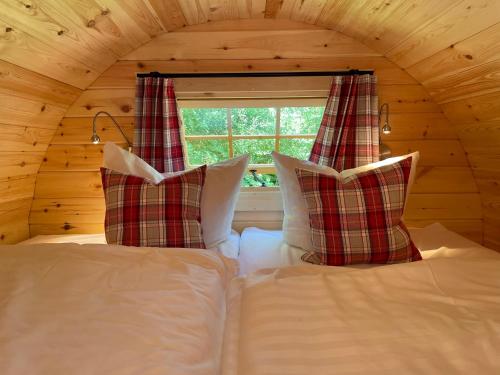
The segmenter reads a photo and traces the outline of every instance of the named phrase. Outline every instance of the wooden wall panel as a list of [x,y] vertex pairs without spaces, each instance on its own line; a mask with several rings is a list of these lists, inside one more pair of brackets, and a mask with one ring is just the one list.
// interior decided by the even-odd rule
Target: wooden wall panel
[[0,128],[2,132],[0,143],[0,243],[14,243],[29,237],[29,229],[28,220],[34,189],[36,176],[43,159],[49,143],[53,137],[55,127],[64,114],[69,105],[79,96],[81,90],[72,86],[53,80],[5,61],[0,60]]
[[[166,34],[136,50],[109,68],[71,105],[56,131],[40,168],[30,218],[31,234],[78,233],[102,232],[104,208],[99,170],[102,158],[102,145],[92,145],[89,141],[93,114],[103,109],[115,115],[129,137],[133,134],[135,71],[201,72],[236,71],[284,71],[350,69],[375,69],[379,77],[381,102],[389,102],[391,110],[392,135],[382,137],[397,155],[417,150],[421,151],[421,159],[406,218],[409,223],[419,226],[439,221],[475,240],[481,240],[482,217],[478,191],[465,155],[456,133],[429,94],[408,74],[383,57],[352,40],[331,31],[286,26],[263,34],[260,20],[252,31],[252,22],[244,21],[244,31],[234,32],[235,23],[213,24],[217,31],[207,32],[206,28],[193,27],[180,32]],[[303,79],[246,79],[176,80],[176,94],[181,99],[215,97],[231,98],[269,96],[327,96],[331,79],[318,77]],[[279,229],[283,217],[280,192],[243,192],[235,215],[234,226],[238,229],[254,224],[267,228]],[[99,118],[98,131],[103,141],[114,141],[124,146],[122,137],[107,118]],[[456,200],[464,203],[457,207]]]

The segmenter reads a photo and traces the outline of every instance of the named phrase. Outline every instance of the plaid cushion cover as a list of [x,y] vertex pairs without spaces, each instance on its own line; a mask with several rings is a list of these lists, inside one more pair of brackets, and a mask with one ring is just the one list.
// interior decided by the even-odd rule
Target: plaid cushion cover
[[415,247],[405,226],[401,220],[404,209],[407,186],[411,168],[411,157],[398,162],[354,175],[348,177],[342,180],[335,176],[298,169],[296,171],[302,192],[308,206],[312,241],[314,251],[304,255],[302,259],[311,263],[337,266],[361,263],[393,263],[421,260],[420,252]]
[[206,174],[206,165],[173,177],[167,178],[155,185],[140,177],[123,174],[106,168],[101,168],[101,173],[106,205],[105,224],[106,239],[109,244],[116,244],[129,246],[156,247],[205,248],[202,235],[200,208],[201,196]]

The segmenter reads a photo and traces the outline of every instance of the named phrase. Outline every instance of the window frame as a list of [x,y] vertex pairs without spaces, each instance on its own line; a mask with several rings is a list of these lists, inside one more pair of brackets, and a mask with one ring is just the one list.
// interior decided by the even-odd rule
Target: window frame
[[[184,135],[185,140],[228,140],[228,152],[229,158],[234,158],[234,150],[233,141],[241,139],[272,139],[275,141],[274,150],[279,152],[280,140],[285,139],[315,139],[317,134],[281,134],[281,109],[284,107],[324,107],[326,104],[326,97],[292,97],[288,98],[229,98],[185,99],[178,99],[177,102],[181,118],[182,118],[182,109],[187,108],[222,108],[226,109],[226,121],[228,133],[224,135]],[[231,112],[232,108],[274,108],[276,112],[275,117],[275,125],[276,127],[274,135],[233,135]],[[275,174],[276,170],[273,164],[249,164],[247,170],[255,170],[260,174],[266,173]],[[187,153],[186,154],[186,164],[193,168],[198,165],[190,165]],[[243,189],[264,189],[261,187],[242,187]],[[273,187],[266,187],[266,189],[277,189]]]

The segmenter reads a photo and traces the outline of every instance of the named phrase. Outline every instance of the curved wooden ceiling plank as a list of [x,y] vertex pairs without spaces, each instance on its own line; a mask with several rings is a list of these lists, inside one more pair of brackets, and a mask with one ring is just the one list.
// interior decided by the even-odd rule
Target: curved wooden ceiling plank
[[0,20],[0,53],[1,59],[10,63],[82,89],[86,88],[89,84],[99,76],[100,71],[95,70],[70,56],[64,54],[52,48],[51,45],[44,43],[28,34],[16,29],[14,25],[5,23]]
[[0,18],[3,22],[11,24],[16,28],[51,46],[51,48],[72,57],[98,71],[102,70],[103,65],[109,65],[116,59],[119,54],[110,50],[103,44],[93,38],[89,33],[82,29],[84,25],[76,25],[71,19],[71,14],[76,15],[70,8],[60,7],[55,4],[57,0],[49,0],[45,1],[26,5],[19,1],[11,2],[0,2]]
[[476,0],[472,2],[468,0],[460,3],[448,9],[442,14],[429,22],[414,33],[407,39],[388,52],[387,56],[404,68],[408,67],[426,58],[487,28],[500,22],[500,1],[494,0]]

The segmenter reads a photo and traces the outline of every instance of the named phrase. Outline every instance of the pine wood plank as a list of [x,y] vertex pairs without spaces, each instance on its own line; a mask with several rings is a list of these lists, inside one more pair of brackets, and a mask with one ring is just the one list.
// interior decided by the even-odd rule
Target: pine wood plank
[[45,152],[52,138],[54,131],[53,129],[37,128],[26,126],[0,124],[0,127],[2,131],[2,143],[0,152],[7,151],[26,151]]
[[393,155],[404,155],[416,151],[420,152],[419,166],[445,166],[468,167],[468,162],[460,141],[456,140],[439,140],[407,141],[390,141],[388,138],[385,143],[391,148]]
[[[209,78],[201,79],[181,78],[176,80],[176,95],[178,99],[225,98],[282,97],[327,97],[329,91],[331,78],[327,77],[294,77],[293,79],[287,78]],[[86,90],[73,104],[66,113],[66,117],[92,117],[99,111],[106,111],[115,116],[134,116],[135,98],[134,88],[127,89],[100,89]],[[439,108],[420,85],[379,85],[380,103],[389,103],[392,113],[402,113],[406,112],[421,113],[440,113]],[[276,87],[280,87],[280,91],[276,91]]]
[[472,35],[500,22],[500,2],[492,0],[478,0],[473,2],[467,1],[460,1],[454,6],[449,8],[444,12],[426,25],[419,29],[398,45],[389,51],[386,55],[401,66],[405,68],[410,66],[440,51],[453,44],[461,41]]
[[452,102],[444,103],[441,106],[442,110],[452,123],[460,125],[494,120],[495,121],[500,119],[500,93],[493,93],[489,94],[473,97]]
[[137,72],[145,72],[156,71],[174,73],[185,73],[206,72],[210,73],[225,72],[252,72],[293,71],[328,71],[356,69],[365,70],[374,69],[380,84],[416,84],[415,80],[403,70],[383,57],[341,57],[306,59],[301,58],[285,59],[256,59],[234,60],[201,60],[195,59],[167,61],[143,60],[120,61],[114,64],[89,86],[93,89],[100,88],[130,88],[135,87],[135,76]]
[[0,178],[0,211],[6,203],[13,201],[17,201],[27,199],[31,200],[33,196],[33,192],[35,184],[36,176],[35,174],[31,175],[23,175],[19,176],[7,177]]
[[405,212],[405,219],[412,220],[418,219],[419,220],[425,219],[438,221],[441,219],[482,219],[482,213],[480,196],[476,193],[467,193],[465,194],[411,194],[409,198]]
[[[40,198],[72,198],[77,200],[81,198],[90,198],[103,197],[101,177],[99,172],[40,172],[37,177],[37,181],[34,194],[35,199]],[[78,181],[77,185],[74,181]]]
[[[279,58],[311,58],[345,56],[381,56],[375,52],[350,38],[336,32],[327,30],[282,30],[278,31],[264,31],[212,32],[203,37],[195,32],[165,33],[159,36],[150,42],[120,59],[124,60],[215,59],[256,59]],[[265,48],[262,47],[265,40]]]
[[8,95],[21,96],[25,98],[47,102],[53,104],[64,106],[68,106],[81,94],[81,90],[74,87],[46,77],[42,75],[20,67],[16,65],[0,60],[0,92]]
[[[111,65],[121,53],[112,50],[113,46],[104,44],[92,37],[68,2],[61,1],[56,4],[56,0],[45,0],[27,8],[23,2],[0,2],[0,21],[11,25],[16,29],[30,35],[51,46],[51,48],[75,59],[96,71],[100,71],[104,65]],[[73,22],[75,16],[78,23]]]
[[61,106],[10,95],[0,92],[0,116],[1,122],[6,124],[36,127],[42,127],[49,128],[54,126],[64,115],[66,108]]
[[45,153],[32,151],[28,152],[18,151],[0,151],[0,165],[2,166],[0,169],[0,178],[3,178],[26,175],[36,175]]
[[29,238],[29,234],[28,217],[31,204],[31,198],[21,200],[13,201],[6,204],[2,204],[0,207],[0,244],[14,244],[25,239]]
[[[40,172],[53,171],[98,171],[103,164],[103,144],[95,145],[89,144],[87,145],[50,145],[40,167]],[[127,147],[125,143],[117,144],[123,148]]]
[[15,25],[6,23],[0,20],[0,49],[2,53],[1,59],[8,62],[57,80],[82,89],[86,88],[91,82],[97,78],[100,72],[79,61],[52,48],[51,45],[43,43],[36,38],[17,29]]
[[492,26],[459,42],[453,44],[433,55],[426,58],[414,65],[408,67],[407,71],[425,85],[432,84],[436,84],[440,81],[446,82],[446,78],[457,76],[479,65],[500,60],[500,41],[498,37],[500,30],[500,23]]
[[390,141],[400,141],[435,139],[458,139],[457,134],[446,117],[441,113],[393,113],[391,111],[389,119],[392,128],[391,135],[380,134],[383,142]]
[[30,224],[30,233],[31,237],[39,235],[69,234],[95,234],[104,232],[104,226],[102,221],[97,223],[83,223],[83,224],[63,222],[64,223],[58,223]]
[[[72,145],[91,144],[90,138],[92,133],[92,118],[88,117],[74,117],[76,118],[64,117],[58,126],[52,139],[51,144],[56,145]],[[97,133],[101,139],[101,143],[109,142],[120,143],[124,142],[123,137],[112,121],[106,116],[102,116],[97,119]],[[130,140],[133,141],[134,125],[135,117],[114,117]]]
[[[275,19],[261,18],[262,14],[255,17],[257,18],[249,19],[222,20],[217,22],[210,22],[199,24],[188,25],[180,29],[174,31],[179,32],[196,32],[205,33],[217,31],[248,31],[295,30],[316,30],[325,29],[315,25],[298,22],[287,19]],[[252,0],[252,7],[255,2],[255,7],[257,14],[259,11],[259,3],[266,0]],[[247,4],[248,4],[250,0],[246,0]]]
[[150,6],[158,18],[160,23],[162,27],[165,31],[170,31],[179,28],[184,27],[187,23],[181,8],[177,0],[146,0],[145,3]]
[[104,223],[105,203],[103,198],[82,198],[77,200],[70,198],[63,198],[59,199],[34,199],[30,214],[30,225],[37,224],[59,223],[64,224],[65,222],[76,223]]

